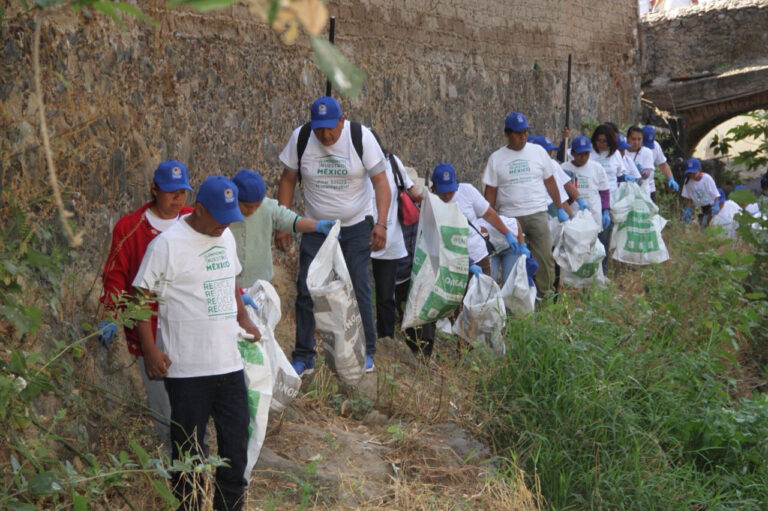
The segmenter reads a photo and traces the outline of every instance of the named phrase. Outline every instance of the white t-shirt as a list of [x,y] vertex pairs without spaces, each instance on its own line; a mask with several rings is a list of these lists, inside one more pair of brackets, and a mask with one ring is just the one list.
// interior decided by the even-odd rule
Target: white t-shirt
[[[387,237],[385,246],[382,250],[371,252],[371,258],[385,260],[401,259],[408,255],[404,240],[400,223],[398,217],[398,202],[397,200],[399,193],[394,177],[393,171],[388,157],[386,160],[386,173],[390,189],[391,198],[390,203],[387,221]],[[413,183],[411,179],[408,175],[402,162],[396,155],[392,155],[400,169],[400,174],[403,178],[404,185],[406,190],[412,187]],[[375,197],[372,185],[368,179],[373,205],[373,213],[374,219],[378,218]]]
[[475,228],[469,225],[468,248],[469,256],[475,263],[481,260],[488,255],[488,251],[484,239],[475,229],[481,229],[478,220],[489,210],[490,204],[474,186],[468,183],[459,183],[458,189],[452,198],[450,202],[458,204],[461,211],[467,219]]
[[505,146],[492,153],[487,163],[482,180],[485,185],[497,188],[496,210],[505,216],[516,217],[528,215],[547,210],[548,204],[547,198],[548,193],[544,184],[544,180],[552,176],[551,158],[541,146],[531,143],[527,143],[521,151],[514,151]]
[[[503,234],[486,220],[483,218],[479,218],[476,225],[482,232],[483,227],[489,232],[489,240],[496,250],[497,253],[509,247],[509,245],[504,234]],[[499,217],[506,226],[511,234],[517,239],[518,233],[517,219],[499,215]]]
[[609,188],[611,192],[615,191],[618,187],[617,177],[624,174],[624,165],[622,157],[618,150],[611,154],[607,151],[605,151],[598,153],[592,149],[589,160],[601,165],[604,169],[608,180]]
[[161,218],[153,213],[150,208],[145,210],[145,216],[148,221],[152,227],[158,231],[162,232],[166,230],[178,221],[179,216],[171,219],[165,219]]
[[595,162],[588,160],[583,166],[579,167],[575,166],[572,162],[566,162],[562,164],[564,170],[573,173],[579,194],[586,202],[595,221],[598,225],[602,225],[602,203],[599,191],[609,189],[608,179],[604,169],[601,165]]
[[228,228],[220,237],[207,236],[196,231],[183,218],[156,237],[149,245],[133,283],[135,287],[150,290],[160,298],[158,318],[158,336],[162,336],[163,349],[172,362],[167,377],[192,377],[224,374],[242,369],[243,364],[237,345],[238,330],[235,278],[242,269],[237,257],[235,239]]
[[624,165],[624,170],[620,175],[628,174],[629,175],[637,180],[638,180],[642,177],[636,165],[633,160],[625,150],[625,153],[622,157],[622,161]]
[[713,178],[709,174],[703,173],[701,178],[698,182],[691,178],[686,180],[682,190],[682,197],[693,201],[694,206],[711,206],[719,196],[715,182]]
[[649,194],[656,191],[654,179],[654,174],[655,172],[653,152],[649,149],[643,146],[642,146],[637,153],[627,149],[624,154],[634,163],[638,171],[642,173],[643,170],[649,170],[649,176],[640,182],[641,187]]
[[[301,160],[301,173],[306,216],[315,219],[341,220],[341,226],[354,225],[364,220],[365,216],[372,214],[370,193],[371,187],[366,186],[367,179],[385,170],[385,159],[381,148],[368,128],[362,126],[363,160],[360,159],[353,145],[349,120],[345,121],[343,130],[338,140],[332,146],[324,146],[311,132]],[[296,171],[298,167],[297,145],[300,126],[293,131],[289,141],[280,154],[279,159],[288,169]]]
[[[569,182],[571,178],[564,172],[559,163],[555,160],[550,158],[553,175],[555,179],[560,197],[560,203],[567,201],[569,198],[568,194],[564,187],[565,184]],[[554,202],[551,197],[547,192],[547,202],[548,206]]]
[[712,220],[712,224],[722,226],[726,233],[730,237],[735,237],[738,224],[734,219],[734,218],[742,209],[737,203],[731,200],[727,200],[721,205],[719,213],[714,216]]
[[654,147],[652,150],[654,162],[655,166],[659,166],[667,162],[667,160],[662,148],[658,141],[654,140]]

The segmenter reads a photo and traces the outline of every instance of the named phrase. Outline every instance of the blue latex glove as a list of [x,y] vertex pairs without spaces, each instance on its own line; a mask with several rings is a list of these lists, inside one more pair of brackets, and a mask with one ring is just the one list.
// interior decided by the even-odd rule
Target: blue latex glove
[[532,257],[528,257],[526,261],[526,271],[528,278],[528,283],[530,287],[534,286],[533,277],[537,270],[538,270],[539,266],[536,260]]
[[97,326],[100,332],[98,338],[100,342],[105,348],[109,348],[109,344],[116,337],[117,333],[117,325],[113,321],[109,320],[104,320]]
[[628,174],[626,174],[622,176],[619,177],[623,178],[623,181],[626,182],[631,182],[633,183],[637,181],[635,177]]
[[719,213],[720,209],[719,202],[717,201],[716,200],[713,204],[712,210],[712,214],[715,215],[718,213]]
[[244,305],[253,307],[255,310],[259,310],[259,307],[250,295],[246,293],[242,293],[241,296]]
[[482,272],[482,268],[477,265],[473,264],[469,266],[469,270],[474,276],[478,277]]
[[602,225],[603,229],[607,229],[610,227],[611,223],[610,211],[606,209],[607,210],[603,210],[602,215]]
[[691,207],[688,206],[684,208],[683,220],[686,224],[687,223],[691,222],[692,218],[692,211]]
[[676,182],[672,176],[667,179],[667,183],[668,187],[672,188],[675,192],[679,191],[679,186],[677,182]]
[[516,237],[510,232],[504,235],[513,253],[518,253],[519,248],[519,244]]
[[530,259],[531,255],[530,251],[527,246],[526,243],[523,243],[519,245],[519,251],[515,254],[520,255],[524,255]]
[[318,220],[315,228],[315,232],[320,233],[327,235],[334,224],[334,221],[330,220]]
[[577,200],[578,205],[581,210],[589,211],[589,208],[586,203],[582,197],[579,197]]
[[567,221],[571,219],[570,218],[567,213],[563,208],[558,208],[557,211],[557,217],[559,222],[562,223]]

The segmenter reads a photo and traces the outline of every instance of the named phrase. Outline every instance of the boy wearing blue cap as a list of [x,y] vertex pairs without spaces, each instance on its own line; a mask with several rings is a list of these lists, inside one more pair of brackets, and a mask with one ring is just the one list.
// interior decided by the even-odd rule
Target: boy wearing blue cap
[[[217,467],[214,509],[242,510],[249,421],[247,394],[241,357],[237,345],[239,327],[259,341],[261,333],[248,316],[236,286],[236,277],[241,271],[234,238],[228,226],[243,219],[237,203],[238,191],[234,183],[221,175],[206,178],[198,190],[194,211],[162,233],[150,244],[133,283],[138,292],[160,299],[157,331],[163,342],[162,351],[155,346],[154,334],[148,321],[138,322],[137,329],[140,343],[145,355],[147,372],[150,378],[164,379],[171,406],[171,437],[174,460],[179,459],[183,451],[197,452],[204,439],[209,417],[213,417],[217,433],[219,456],[228,459],[229,467]],[[177,473],[174,477],[174,490],[186,510],[194,498],[195,488],[186,478],[181,481]]]
[[[643,144],[646,148],[650,149],[653,155],[654,164],[662,171],[667,180],[667,186],[675,192],[679,192],[679,185],[674,179],[671,169],[668,163],[661,146],[655,138],[656,132],[652,126],[647,125],[642,128],[643,138]],[[654,193],[655,191],[655,182],[652,186]]]
[[558,218],[561,222],[569,220],[569,216],[564,209],[553,173],[549,155],[541,146],[526,143],[529,127],[525,115],[519,112],[513,112],[506,117],[504,130],[507,140],[507,144],[494,152],[489,158],[483,175],[484,195],[490,206],[496,208],[501,215],[516,218],[520,224],[534,258],[540,263],[542,271],[537,271],[535,278],[538,292],[541,296],[553,288],[555,273],[549,220],[547,194],[555,204]]
[[709,224],[713,214],[719,213],[719,193],[714,180],[710,175],[703,172],[701,162],[696,158],[690,158],[686,161],[685,174],[685,182],[683,187],[682,196],[686,201],[686,206],[684,212],[683,221],[688,224],[692,219],[693,214],[692,207],[701,207],[703,212],[698,215],[699,224],[703,228]]
[[[117,333],[117,327],[113,320],[133,290],[132,283],[149,244],[158,234],[176,223],[181,216],[191,212],[192,208],[185,205],[188,191],[192,191],[186,166],[177,160],[168,160],[160,163],[154,172],[153,180],[150,191],[153,199],[135,211],[120,218],[113,229],[112,242],[102,275],[103,291],[100,300],[109,318],[99,324],[100,333],[99,339],[106,348]],[[166,390],[162,382],[148,378],[143,354],[135,327],[124,326],[129,352],[137,357],[137,365],[146,389],[149,408],[152,412],[155,428],[170,455],[170,431],[169,427],[170,407]],[[157,328],[157,318],[154,314],[150,320],[153,333]],[[158,304],[153,302],[149,305],[156,313]]]
[[[274,275],[271,246],[273,231],[282,231],[306,233],[311,232],[327,234],[334,223],[329,220],[314,220],[302,217],[291,210],[279,204],[275,199],[266,197],[266,187],[262,177],[259,173],[249,169],[241,169],[232,179],[238,189],[238,206],[245,220],[231,225],[230,229],[236,240],[238,257],[244,269],[237,278],[238,285],[242,288],[249,288],[258,280],[271,281]],[[251,296],[245,295],[243,299],[247,305],[252,304]]]
[[655,190],[654,175],[655,169],[653,152],[643,145],[643,134],[642,129],[638,126],[632,126],[627,130],[626,139],[630,146],[625,153],[639,172],[641,176],[639,183],[642,189],[649,194],[651,200],[655,200]]
[[[347,121],[338,102],[332,97],[324,96],[314,101],[310,110],[310,123],[295,129],[279,157],[285,168],[282,174],[278,191],[278,203],[289,208],[301,175],[306,217],[313,218],[340,219],[341,223],[340,244],[351,278],[361,316],[366,342],[366,372],[373,372],[377,338],[373,315],[372,293],[369,274],[371,252],[383,249],[386,245],[390,192],[385,170],[386,166],[384,153],[370,130],[360,124]],[[314,366],[315,349],[313,304],[306,282],[309,266],[325,239],[323,234],[307,233],[301,236],[296,305],[296,342],[292,357],[292,364],[299,375],[312,373]],[[290,233],[279,233],[275,238],[279,249],[286,250]],[[370,190],[367,181],[373,186],[377,215],[374,219]]]

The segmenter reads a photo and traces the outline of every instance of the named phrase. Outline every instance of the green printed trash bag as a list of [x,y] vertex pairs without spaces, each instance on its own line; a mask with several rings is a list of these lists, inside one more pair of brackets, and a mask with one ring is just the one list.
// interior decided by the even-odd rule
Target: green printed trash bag
[[322,341],[327,365],[334,371],[342,382],[352,385],[357,384],[365,374],[365,341],[362,320],[351,279],[339,242],[340,223],[337,219],[309,267],[306,282],[313,301],[313,309],[317,332]]
[[453,326],[453,332],[474,346],[485,346],[490,348],[500,355],[504,355],[506,351],[503,334],[506,318],[506,310],[499,286],[492,278],[483,273],[471,279],[466,294],[463,300],[463,307]]
[[[244,370],[248,399],[248,404],[250,421],[249,426],[249,437],[247,447],[247,462],[245,474],[246,478],[250,479],[251,470],[257,461],[263,444],[266,431],[273,386],[269,361],[261,343],[242,339],[237,344],[244,363]],[[251,315],[252,307],[246,307]],[[241,331],[241,336],[246,332]]]
[[596,283],[603,284],[608,280],[605,276],[602,267],[602,262],[606,254],[603,244],[599,241],[593,244],[591,253],[589,257],[576,271],[572,272],[564,268],[561,268],[561,278],[564,284],[576,287],[588,287]]
[[626,263],[639,265],[664,262],[669,259],[669,254],[663,239],[661,232],[666,224],[666,220],[658,214],[658,208],[647,193],[636,183],[625,182],[620,184],[617,190],[611,194],[611,211],[614,224],[610,247],[613,252],[612,257],[617,260]]
[[411,277],[411,287],[406,304],[402,325],[403,329],[429,323],[451,315],[462,301],[468,278],[468,258],[467,241],[469,230],[466,218],[455,203],[445,203],[432,193],[427,193],[421,212]]

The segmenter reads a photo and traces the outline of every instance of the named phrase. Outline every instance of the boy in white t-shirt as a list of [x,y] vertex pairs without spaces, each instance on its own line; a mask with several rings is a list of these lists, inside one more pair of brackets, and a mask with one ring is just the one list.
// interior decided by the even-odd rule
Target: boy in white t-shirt
[[708,226],[713,214],[719,213],[719,193],[714,180],[710,175],[703,172],[700,161],[696,158],[689,158],[686,162],[685,173],[686,179],[683,187],[682,196],[686,201],[686,206],[684,211],[683,220],[687,223],[691,221],[693,216],[692,207],[701,207],[702,211],[698,217],[699,223],[702,228]]
[[717,189],[719,196],[719,212],[713,216],[711,223],[713,225],[719,225],[724,229],[727,236],[732,238],[736,238],[736,230],[739,224],[734,220],[736,215],[742,211],[742,209],[737,203],[732,200],[726,200],[726,196],[724,191],[721,187]]
[[467,243],[470,262],[471,272],[476,274],[481,271],[487,275],[491,275],[490,268],[490,254],[480,226],[477,220],[484,219],[505,237],[508,246],[516,255],[524,254],[530,256],[527,246],[523,241],[522,231],[517,229],[513,232],[502,220],[493,208],[474,186],[468,183],[458,183],[453,165],[446,163],[441,163],[434,168],[432,176],[432,189],[443,202],[457,204],[469,223],[469,235]]
[[[652,151],[654,159],[654,163],[664,175],[667,179],[667,186],[675,192],[678,192],[680,188],[673,176],[672,172],[662,148],[658,141],[655,139],[656,133],[655,129],[651,125],[647,125],[642,128],[643,136],[643,145]],[[654,192],[655,190],[655,183],[654,185]]]
[[628,129],[626,137],[630,146],[625,153],[636,167],[641,176],[639,183],[642,189],[654,200],[655,196],[654,170],[655,171],[653,152],[649,149],[643,146],[643,136],[642,129],[637,126],[633,126]]
[[[153,240],[149,246],[133,282],[137,290],[160,301],[157,335],[163,339],[162,352],[156,345],[150,321],[140,321],[137,326],[139,340],[146,360],[146,370],[150,378],[164,379],[171,406],[171,437],[174,460],[180,459],[183,452],[199,453],[199,446],[203,445],[208,421],[212,416],[217,432],[219,456],[228,459],[229,467],[217,467],[214,501],[214,509],[241,510],[243,505],[249,418],[247,393],[242,360],[237,345],[239,326],[259,341],[261,333],[248,316],[236,285],[236,277],[241,271],[234,238],[228,228],[229,224],[243,219],[237,204],[237,186],[224,176],[211,176],[199,188],[193,212],[181,219]],[[175,474],[174,491],[181,501],[194,499],[196,489],[190,481]]]

